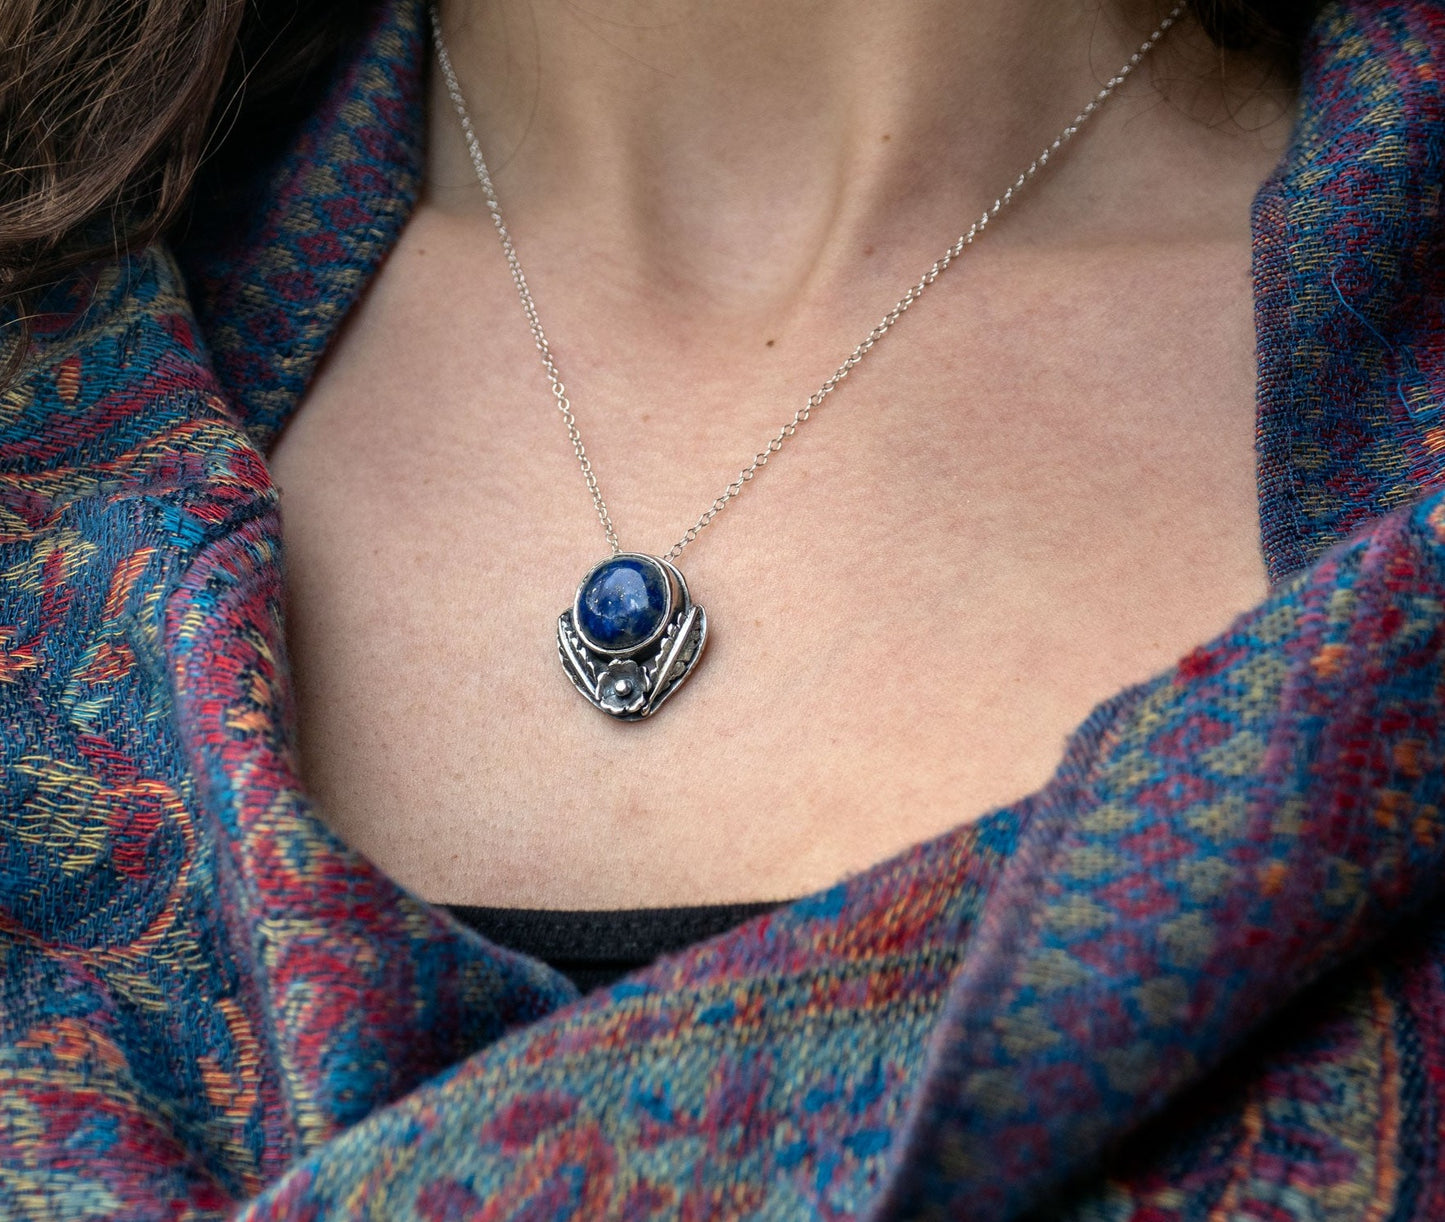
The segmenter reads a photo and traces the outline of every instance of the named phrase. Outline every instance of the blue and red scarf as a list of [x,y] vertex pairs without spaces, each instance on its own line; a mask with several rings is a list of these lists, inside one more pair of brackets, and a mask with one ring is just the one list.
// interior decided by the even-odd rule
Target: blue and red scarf
[[1274,587],[1266,601],[1162,674],[1103,703],[1074,734],[1055,778],[1038,793],[584,998],[548,966],[496,947],[390,881],[317,819],[297,778],[284,634],[277,497],[264,457],[344,316],[408,219],[420,178],[426,48],[418,0],[387,0],[292,143],[224,208],[199,209],[182,247],[159,245],[76,278],[50,296],[22,380],[0,393],[0,1217],[20,1219],[872,1219],[1049,1217],[1094,1222],[1436,1222],[1445,1217],[1445,324],[1441,218],[1445,9],[1433,0],[1345,0],[1328,9],[1305,48],[1301,116],[1286,157],[1254,203],[1260,525]]

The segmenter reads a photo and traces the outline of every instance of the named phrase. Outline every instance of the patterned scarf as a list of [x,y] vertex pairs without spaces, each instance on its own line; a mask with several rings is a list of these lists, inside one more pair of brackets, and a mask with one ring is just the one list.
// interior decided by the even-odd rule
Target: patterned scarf
[[1072,737],[1055,778],[1040,792],[585,997],[548,966],[496,947],[390,881],[318,820],[298,782],[284,641],[277,496],[264,459],[338,325],[408,219],[420,179],[426,52],[419,0],[386,0],[291,142],[223,201],[204,192],[183,248],[160,245],[76,277],[50,295],[23,378],[0,398],[0,1216],[18,1219],[871,1219],[1425,1222],[1445,1218],[1445,492],[1445,265],[1440,242],[1445,11],[1435,0],[1343,0],[1326,11],[1306,47],[1300,117],[1287,156],[1254,202],[1261,529],[1273,587],[1268,599],[1167,671],[1102,703]]

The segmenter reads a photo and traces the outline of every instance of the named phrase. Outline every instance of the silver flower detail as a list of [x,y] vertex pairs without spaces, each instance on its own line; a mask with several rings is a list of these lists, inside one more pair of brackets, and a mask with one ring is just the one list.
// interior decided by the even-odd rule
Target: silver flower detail
[[610,663],[598,679],[598,700],[602,708],[615,715],[625,715],[639,711],[646,701],[642,668],[632,660],[618,660]]

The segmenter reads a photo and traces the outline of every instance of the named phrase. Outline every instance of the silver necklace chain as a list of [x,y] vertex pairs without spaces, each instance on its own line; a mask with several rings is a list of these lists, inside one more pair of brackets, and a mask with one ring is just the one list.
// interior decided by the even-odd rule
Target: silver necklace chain
[[[1117,72],[976,221],[928,269],[836,369],[725,488],[663,558],[672,561],[682,553],[800,427],[938,277],[979,237],[994,219],[1078,132],[1110,96],[1118,89],[1187,9],[1189,0],[1180,0]],[[617,555],[621,547],[526,280],[498,202],[496,193],[443,37],[439,12],[433,5],[431,14],[434,42],[445,85],[459,117],[468,150],[546,374],[612,553]]]

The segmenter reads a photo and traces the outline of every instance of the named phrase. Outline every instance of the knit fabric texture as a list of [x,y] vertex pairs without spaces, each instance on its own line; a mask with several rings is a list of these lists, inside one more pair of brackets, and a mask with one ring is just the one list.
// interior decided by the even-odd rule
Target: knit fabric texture
[[1165,672],[1102,703],[1070,739],[1056,777],[1040,792],[586,996],[541,962],[499,948],[396,885],[320,822],[298,782],[282,610],[278,497],[264,458],[339,325],[407,220],[420,183],[427,45],[419,0],[384,0],[313,113],[248,186],[200,209],[181,246],[160,244],[72,278],[48,297],[22,378],[0,395],[0,1212],[6,1219],[427,1219],[1064,1219],[1070,1222],[1425,1222],[1445,1218],[1445,490],[1445,261],[1440,232],[1445,9],[1433,0],[1335,0],[1305,46],[1300,116],[1287,155],[1254,202],[1261,533],[1274,586],[1265,601]]

